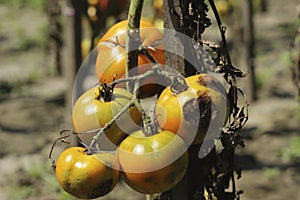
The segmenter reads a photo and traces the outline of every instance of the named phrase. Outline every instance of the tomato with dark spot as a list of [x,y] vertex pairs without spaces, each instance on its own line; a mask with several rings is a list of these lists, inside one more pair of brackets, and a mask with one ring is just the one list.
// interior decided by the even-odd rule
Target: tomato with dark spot
[[81,147],[70,147],[62,152],[58,159],[56,163],[56,176],[59,183],[62,188],[68,193],[78,198],[83,199],[88,199],[97,198],[103,196],[107,194],[113,190],[117,183],[119,178],[119,165],[116,158],[113,154],[107,153],[102,153],[94,154],[90,155],[86,154],[85,149]]
[[207,74],[200,74],[188,77],[187,76],[186,81],[188,88],[184,91],[177,93],[173,92],[170,86],[163,90],[156,103],[155,112],[159,125],[163,130],[167,130],[177,134],[185,141],[187,145],[202,143],[205,139],[210,140],[219,136],[222,128],[228,117],[227,115],[229,106],[228,105],[226,91],[221,82],[214,76]]

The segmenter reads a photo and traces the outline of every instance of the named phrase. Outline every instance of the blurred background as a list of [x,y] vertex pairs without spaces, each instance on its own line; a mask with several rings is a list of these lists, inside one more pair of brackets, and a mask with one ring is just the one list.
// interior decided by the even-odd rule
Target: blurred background
[[[116,22],[127,17],[128,4],[126,0],[24,0],[0,0],[0,141],[1,145],[0,156],[0,200],[37,199],[74,199],[59,188],[48,155],[52,144],[62,129],[71,129],[72,88],[76,74],[83,60],[89,53],[106,29]],[[237,80],[250,102],[249,119],[241,134],[245,138],[246,148],[237,148],[236,162],[242,169],[242,178],[237,181],[237,189],[245,192],[240,198],[244,200],[257,199],[266,200],[299,199],[300,193],[300,124],[299,91],[294,80],[299,79],[299,65],[297,74],[297,61],[300,57],[300,39],[295,37],[300,25],[298,16],[300,15],[299,0],[288,0],[284,1],[274,0],[215,0],[223,22],[227,29],[226,35],[234,65],[246,72],[250,72],[248,78]],[[162,0],[145,0],[144,17],[152,21],[159,27],[163,27],[162,10]],[[127,199],[134,200],[145,199],[144,195],[138,194],[121,182],[118,187],[105,197],[98,199]],[[219,43],[220,38],[215,20],[203,38]],[[213,15],[210,10],[209,15],[213,20]]]

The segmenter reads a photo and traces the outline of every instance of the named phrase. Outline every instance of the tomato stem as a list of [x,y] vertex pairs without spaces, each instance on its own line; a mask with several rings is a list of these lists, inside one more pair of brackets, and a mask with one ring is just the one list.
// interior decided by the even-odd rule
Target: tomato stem
[[[130,77],[135,75],[138,74],[137,68],[138,64],[138,55],[139,51],[138,51],[140,43],[140,32],[139,28],[140,26],[140,22],[143,5],[144,0],[131,0],[130,3],[129,11],[128,16],[127,33],[126,42],[126,53],[127,57],[126,68],[126,77]],[[131,87],[128,81],[126,84],[128,90],[132,92],[132,84]]]
[[[187,89],[187,85],[184,79],[178,75],[175,75],[175,74],[168,71],[163,70],[160,64],[155,64],[151,69],[144,73],[136,76],[122,78],[114,81],[108,85],[113,87],[118,84],[126,82],[135,82],[139,81],[140,82],[147,78],[152,77],[159,76],[164,78],[169,81],[172,85],[173,88],[172,88],[175,93],[179,93],[186,90]],[[135,90],[134,93],[138,93],[138,90]]]
[[[52,155],[54,148],[56,145],[58,141],[65,142],[63,143],[67,143],[69,142],[65,141],[65,139],[73,135],[79,134],[73,131],[74,130],[65,129],[63,130],[59,133],[62,136],[58,138],[53,142],[53,143],[50,150],[48,157],[51,161],[52,162],[52,166],[55,170],[55,161],[52,157]],[[66,132],[71,132],[71,134],[64,135],[62,134]]]
[[[155,69],[148,70],[148,71],[140,75],[133,76],[129,77],[125,77],[125,78],[118,79],[114,81],[109,84],[110,85],[113,87],[118,84],[126,82],[135,82],[140,81],[140,82],[149,77],[157,75],[161,69],[161,68],[158,64]],[[138,90],[136,89],[135,88],[134,93],[138,93]]]
[[[132,98],[128,103],[128,104],[123,107],[114,117],[115,118],[111,119],[108,123],[106,123],[104,127],[100,129],[98,133],[93,137],[92,141],[89,146],[87,151],[91,151],[87,153],[91,154],[95,152],[90,152],[95,150],[93,149],[97,149],[97,145],[100,138],[103,133],[112,126],[114,122],[120,118],[130,107],[135,105],[140,112],[144,114],[145,114],[145,112],[139,102],[137,97],[138,93],[139,83],[140,79],[137,79],[135,82],[134,89],[134,93]],[[134,78],[133,76],[132,78]],[[121,80],[120,78],[119,80]]]
[[222,24],[220,17],[214,2],[213,0],[209,0],[209,2],[213,11],[214,15],[216,19],[221,36],[224,53],[226,57],[227,61],[229,65],[233,65],[231,63],[231,59],[228,51],[226,39],[225,34],[226,29]]
[[149,118],[142,106],[139,100],[139,90],[138,90],[140,86],[140,80],[137,80],[136,82],[135,80],[134,91],[132,99],[135,100],[134,103],[135,106],[142,115],[142,117],[143,121],[148,119]]
[[115,118],[111,119],[108,123],[106,123],[104,127],[100,129],[98,133],[94,136],[89,146],[90,149],[92,149],[96,147],[97,147],[98,141],[103,133],[112,126],[114,122],[120,118],[130,107],[134,105],[135,101],[133,98],[132,100],[128,102],[128,104],[123,107],[114,117]]

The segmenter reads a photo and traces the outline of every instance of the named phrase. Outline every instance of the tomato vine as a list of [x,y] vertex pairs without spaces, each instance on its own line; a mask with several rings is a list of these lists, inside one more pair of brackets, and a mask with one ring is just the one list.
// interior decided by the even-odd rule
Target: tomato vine
[[[235,173],[237,174],[237,178],[241,178],[241,169],[238,169],[234,159],[235,155],[235,148],[238,146],[245,146],[243,139],[239,132],[248,120],[248,103],[242,91],[238,86],[236,79],[247,75],[233,65],[229,53],[225,36],[226,28],[222,23],[213,0],[208,1],[216,19],[221,37],[221,43],[219,44],[209,41],[202,40],[201,36],[210,25],[211,21],[208,17],[207,13],[209,8],[204,0],[198,2],[191,0],[177,1],[168,1],[169,8],[175,16],[173,20],[175,30],[185,34],[192,38],[189,44],[191,48],[184,48],[185,54],[189,53],[196,58],[195,63],[203,68],[197,69],[192,69],[193,66],[185,60],[186,76],[199,73],[211,72],[221,74],[228,85],[228,90],[226,94],[229,103],[228,116],[228,122],[222,128],[219,140],[222,144],[222,148],[221,152],[217,152],[214,146],[203,151],[200,144],[193,144],[188,147],[189,159],[188,176],[188,181],[193,181],[198,178],[195,185],[188,192],[188,199],[206,199],[211,200],[216,199],[239,199],[242,192],[236,190],[235,181]],[[140,44],[140,26],[141,14],[143,6],[143,0],[132,0],[130,4],[127,27],[126,42],[126,76],[108,83],[99,83],[99,88],[104,86],[109,89],[104,91],[109,93],[113,91],[115,86],[122,83],[126,83],[126,89],[133,93],[132,97],[122,109],[117,113],[102,127],[96,130],[90,131],[97,131],[89,145],[84,144],[87,155],[91,155],[103,152],[98,146],[98,142],[103,134],[115,124],[122,116],[126,112],[132,107],[136,107],[142,116],[144,126],[151,120],[141,104],[140,99],[140,93],[139,89],[142,81],[150,77],[161,77],[169,83],[174,96],[188,90],[189,87],[185,79],[180,76],[164,70],[161,64],[157,62],[150,52]],[[136,66],[138,66],[138,56],[141,54],[145,55],[151,61],[153,65],[151,69],[142,74],[138,74]],[[176,199],[171,190],[169,191],[163,191],[160,195],[156,195],[155,199],[163,200],[168,199]],[[244,105],[240,106],[237,99],[242,96],[245,100]],[[54,144],[59,140],[63,141],[70,135],[66,135],[59,138]],[[50,152],[49,158],[53,160],[53,166],[55,162],[51,157],[53,146]],[[225,191],[229,188],[230,182],[232,186],[232,191]],[[193,174],[196,170],[202,170],[206,171]],[[72,131],[75,135],[85,134]],[[201,106],[200,101],[193,101],[197,103]],[[201,87],[205,87],[206,85],[200,83]],[[208,101],[202,104],[209,102],[209,107],[211,102]],[[154,198],[152,195],[148,198]],[[196,100],[200,99],[199,95]],[[189,108],[191,111],[194,107]],[[201,165],[201,168],[196,169]]]

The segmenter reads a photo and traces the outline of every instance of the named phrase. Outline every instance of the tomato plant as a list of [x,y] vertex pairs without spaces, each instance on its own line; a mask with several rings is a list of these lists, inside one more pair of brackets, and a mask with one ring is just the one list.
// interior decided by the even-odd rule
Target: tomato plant
[[[225,89],[218,79],[208,74],[200,74],[188,77],[187,76],[186,81],[188,88],[184,91],[177,93],[173,91],[171,86],[167,87],[161,94],[156,103],[155,110],[155,114],[162,129],[172,131],[170,132],[176,133],[184,139],[187,144],[195,143],[196,144],[203,142],[204,138],[211,139],[218,135],[222,126],[223,126],[226,120],[227,104]],[[207,134],[209,129],[209,134]]]
[[[235,77],[243,77],[244,73],[240,71],[232,65],[226,45],[225,30],[221,23],[213,0],[208,0],[216,17],[222,40],[222,44],[218,45],[202,39],[201,35],[212,22],[207,16],[208,7],[204,1],[182,2],[178,0],[174,3],[165,0],[164,9],[169,8],[172,12],[168,13],[169,27],[190,37],[188,42],[176,32],[174,38],[169,34],[164,38],[161,32],[151,23],[145,20],[140,20],[143,2],[139,0],[132,0],[130,5],[128,19],[114,25],[100,40],[97,46],[96,73],[99,80],[98,86],[87,91],[76,101],[73,108],[72,117],[74,129],[73,133],[79,136],[86,148],[72,147],[63,152],[57,160],[56,169],[57,178],[64,190],[79,198],[94,198],[105,195],[114,188],[120,170],[125,182],[136,191],[146,194],[162,193],[172,189],[180,182],[185,175],[188,183],[188,189],[186,199],[198,199],[218,197],[218,199],[239,199],[240,192],[235,189],[234,178],[234,171],[240,176],[240,172],[233,164],[234,148],[239,145],[244,146],[243,141],[238,133],[248,119],[247,105],[239,109],[237,103],[239,91]],[[149,116],[139,99],[155,94],[159,82],[169,84],[155,103],[154,116]],[[196,74],[195,70],[211,74],[199,74],[184,78],[180,73],[172,73],[162,66],[165,62],[164,53],[168,54],[167,64],[187,74]],[[103,147],[109,141],[116,151],[116,159],[112,154],[103,153]],[[211,73],[219,72],[229,85],[227,94],[222,83]],[[214,139],[220,137],[223,148],[219,154],[214,147]],[[159,130],[147,125],[152,119],[158,121]],[[184,55],[176,55],[177,49],[181,43],[184,48]],[[167,40],[168,47],[173,49],[164,50],[163,39]],[[232,180],[232,192],[224,191]],[[138,46],[138,51],[126,52],[128,48],[132,50]],[[193,63],[202,67],[192,69]],[[203,145],[206,140],[212,141],[209,145]],[[127,72],[136,69],[138,74]],[[108,6],[107,1],[103,1],[103,7]],[[224,127],[229,117],[232,121]],[[61,141],[69,136],[61,136]],[[140,33],[140,41],[138,38],[136,33]],[[172,38],[177,41],[172,44]],[[133,89],[133,94],[127,91]],[[196,58],[196,62],[189,62]],[[126,82],[129,87],[124,87]]]
[[[82,141],[86,144],[90,143],[97,130],[113,119],[116,114],[129,102],[132,96],[131,93],[126,90],[121,88],[116,88],[112,89],[104,86],[96,87],[90,89],[80,96],[78,100],[75,102],[72,113],[72,119],[75,132],[82,133],[78,135]],[[141,115],[135,106],[131,106],[128,111],[123,114],[117,122],[113,123],[111,127],[105,131],[105,136],[110,140],[107,140],[111,142],[115,145],[118,145],[127,135],[129,133],[139,128],[139,125],[141,121]],[[89,131],[91,133],[83,133]]]
[[59,183],[64,190],[74,196],[78,198],[84,199],[88,199],[100,197],[105,195],[114,189],[117,183],[119,178],[118,163],[114,155],[107,153],[100,153],[91,155],[87,155],[84,148],[80,147],[71,147],[62,152],[58,159],[56,163],[56,176]]
[[188,155],[186,151],[187,147],[181,138],[174,134],[168,131],[161,131],[151,136],[144,136],[142,130],[140,130],[129,136],[121,143],[117,150],[117,154],[122,170],[122,174],[125,181],[130,187],[139,192],[149,194],[157,193],[169,190],[177,184],[183,177],[187,168],[188,162]]
[[[97,46],[98,52],[96,63],[96,73],[101,83],[110,83],[115,79],[119,79],[125,75],[126,67],[126,50],[125,52],[126,35],[127,19],[112,26],[100,40]],[[150,22],[145,20],[141,20],[140,25],[140,33],[141,43],[140,45],[148,51],[159,64],[164,64],[164,51],[163,36],[161,32]],[[143,95],[148,96],[155,94],[157,85],[155,84],[157,79],[154,76],[143,81],[141,89]],[[153,65],[147,56],[139,52],[138,61],[138,74],[142,74],[151,69]]]

